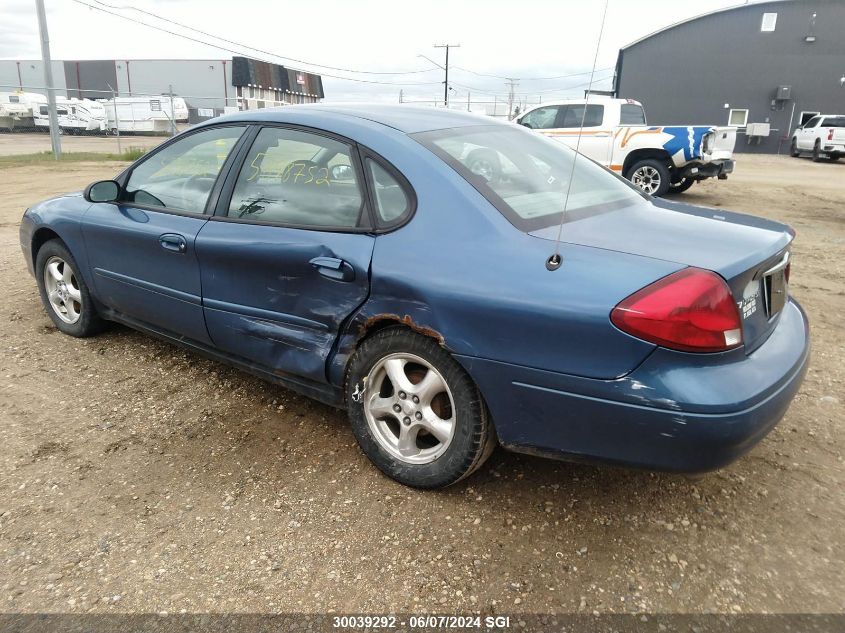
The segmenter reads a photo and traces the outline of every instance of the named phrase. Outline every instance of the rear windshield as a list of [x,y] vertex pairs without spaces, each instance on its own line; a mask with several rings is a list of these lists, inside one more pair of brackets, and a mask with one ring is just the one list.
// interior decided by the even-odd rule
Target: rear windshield
[[845,115],[840,117],[829,117],[825,118],[821,126],[822,127],[830,127],[845,128]]
[[[518,126],[495,125],[466,127],[420,133],[412,136],[447,163],[480,192],[519,229],[529,232],[569,221],[602,213],[640,202],[643,196],[625,182],[584,156],[576,156],[575,152],[560,142]],[[564,206],[567,190],[570,196],[564,218]]]

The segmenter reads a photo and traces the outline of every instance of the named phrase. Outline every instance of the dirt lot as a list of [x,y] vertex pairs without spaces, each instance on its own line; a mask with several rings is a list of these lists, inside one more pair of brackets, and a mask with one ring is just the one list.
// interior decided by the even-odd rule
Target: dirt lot
[[18,243],[18,218],[29,203],[117,172],[119,164],[75,164],[0,168],[0,286],[6,299],[0,310],[0,611],[144,612],[215,611],[337,611],[654,612],[845,612],[845,449],[842,354],[845,341],[845,164],[820,164],[781,157],[742,157],[730,181],[699,184],[682,197],[686,201],[747,211],[789,222],[797,229],[791,289],[810,314],[815,348],[806,382],[783,422],[752,453],[731,467],[695,482],[676,476],[572,465],[497,451],[485,467],[467,481],[440,493],[412,491],[386,480],[361,456],[342,413],[118,326],[96,339],[78,340],[58,334],[41,307],[33,279],[26,273]]

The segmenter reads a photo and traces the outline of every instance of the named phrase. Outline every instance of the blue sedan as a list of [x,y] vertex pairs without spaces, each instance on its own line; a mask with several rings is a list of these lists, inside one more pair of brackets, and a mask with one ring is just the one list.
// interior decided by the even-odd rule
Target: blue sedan
[[810,352],[807,317],[788,292],[793,231],[785,225],[751,216],[655,200],[560,144],[515,125],[459,112],[399,106],[309,105],[238,113],[201,124],[166,142],[114,178],[33,206],[23,216],[20,233],[23,252],[50,318],[61,332],[80,337],[96,334],[109,321],[119,322],[218,359],[346,411],[362,451],[387,475],[407,485],[430,489],[450,485],[477,470],[496,445],[527,453],[680,472],[700,472],[720,468],[748,451],[782,418],[804,377]]

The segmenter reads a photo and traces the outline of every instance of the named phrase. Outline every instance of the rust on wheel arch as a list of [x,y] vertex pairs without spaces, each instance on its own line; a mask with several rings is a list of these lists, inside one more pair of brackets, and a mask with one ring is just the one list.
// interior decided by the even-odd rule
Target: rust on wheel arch
[[432,338],[437,341],[440,346],[445,347],[445,340],[442,334],[430,327],[420,325],[414,322],[410,315],[405,315],[403,318],[396,314],[385,313],[375,315],[366,319],[360,329],[360,337],[363,338],[371,328],[383,322],[388,321],[403,325],[422,335]]

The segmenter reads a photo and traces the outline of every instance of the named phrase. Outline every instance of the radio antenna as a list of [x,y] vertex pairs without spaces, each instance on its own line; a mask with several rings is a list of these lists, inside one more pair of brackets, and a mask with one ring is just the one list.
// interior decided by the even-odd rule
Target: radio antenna
[[597,63],[598,56],[607,14],[609,0],[605,0],[604,8],[591,72],[580,124],[578,137],[576,142],[575,153],[573,157],[570,175],[566,191],[561,219],[558,229],[554,252],[546,261],[546,268],[551,271],[557,270],[562,265],[562,259],[560,252],[561,237],[573,181],[576,162],[578,157],[583,130]]

